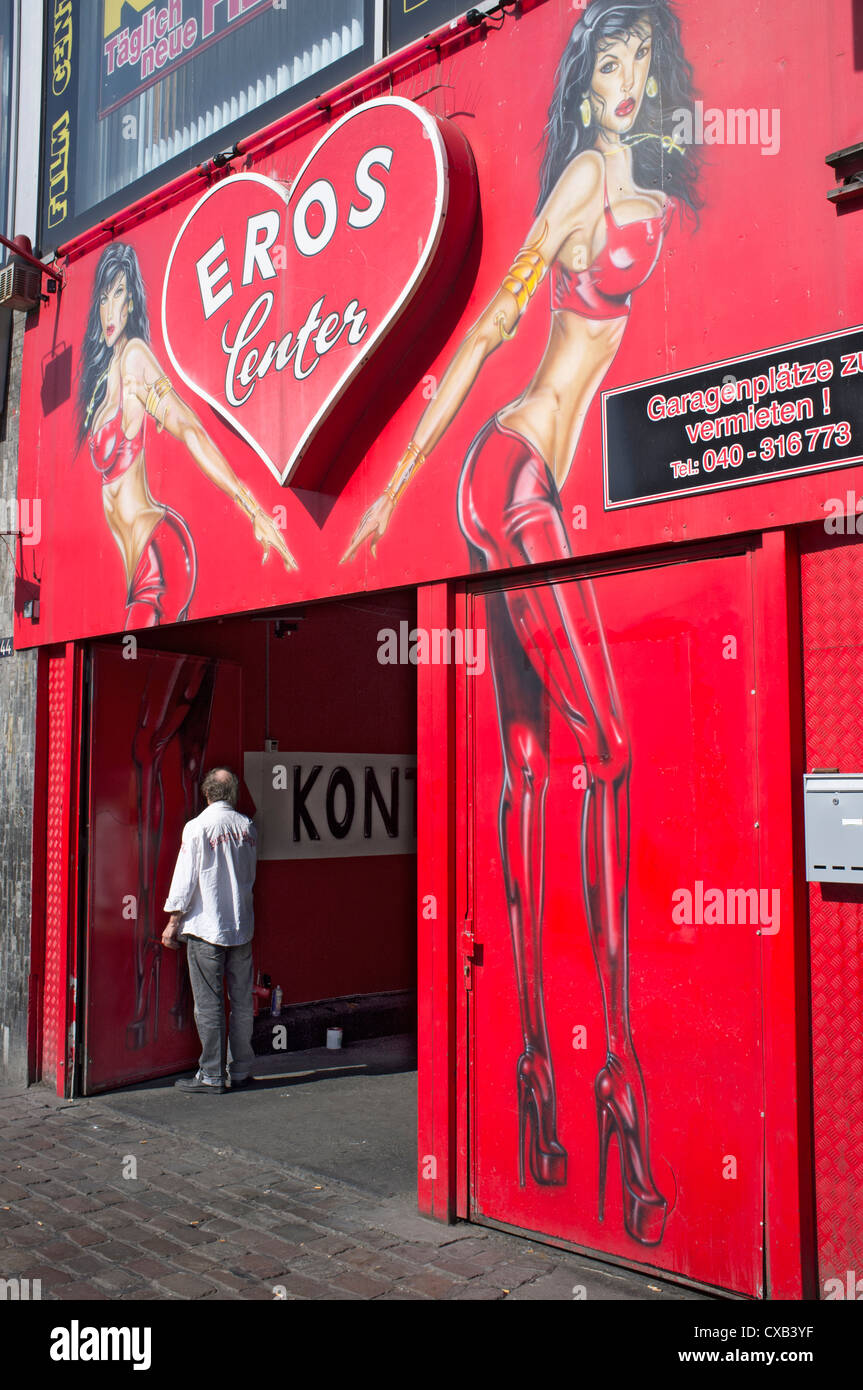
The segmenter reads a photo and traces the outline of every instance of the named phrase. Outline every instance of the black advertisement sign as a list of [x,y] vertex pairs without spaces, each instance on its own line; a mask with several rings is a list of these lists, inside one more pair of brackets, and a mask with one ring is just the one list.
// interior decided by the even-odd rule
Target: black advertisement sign
[[759,355],[731,359],[693,371],[602,393],[605,510],[844,466],[863,461],[863,328],[793,343]]
[[268,9],[285,7],[273,5],[273,0],[102,0],[103,17],[100,64],[100,115],[105,115],[236,29],[241,24]]
[[77,125],[77,67],[79,42],[77,6],[70,0],[50,0],[46,35],[47,53],[45,146],[43,184],[44,221],[47,229],[59,228],[68,218],[72,210],[74,182],[74,141]]
[[395,50],[404,46],[414,39],[430,32],[466,12],[472,5],[461,0],[390,0],[389,11],[389,49]]
[[319,5],[301,0],[45,0],[45,105],[40,210],[40,239],[43,249],[62,247],[87,228],[209,156],[332,86],[336,86],[372,61],[374,46],[374,0],[329,0]]

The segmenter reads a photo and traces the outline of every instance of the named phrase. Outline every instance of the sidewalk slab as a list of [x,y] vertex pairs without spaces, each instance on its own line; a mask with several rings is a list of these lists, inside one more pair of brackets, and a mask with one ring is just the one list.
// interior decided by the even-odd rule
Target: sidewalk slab
[[43,1300],[269,1300],[454,1301],[710,1300],[710,1296],[499,1230],[466,1223],[442,1225],[416,1212],[415,1076],[407,1067],[410,1053],[403,1040],[375,1040],[362,1046],[341,1069],[326,1051],[262,1059],[262,1085],[204,1105],[164,1081],[92,1098],[64,1102],[44,1086],[0,1094],[0,1131],[16,1130],[17,1143],[0,1151],[0,1269],[0,1278],[41,1278]]

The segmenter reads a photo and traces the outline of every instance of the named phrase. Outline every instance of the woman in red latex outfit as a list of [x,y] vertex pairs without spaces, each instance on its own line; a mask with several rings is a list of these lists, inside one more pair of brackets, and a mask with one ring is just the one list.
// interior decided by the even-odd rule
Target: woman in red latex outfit
[[156,421],[149,434],[165,429],[185,446],[195,464],[222,492],[233,498],[247,515],[266,558],[271,548],[280,555],[287,569],[297,567],[276,525],[235,474],[206,432],[196,414],[178,395],[150,348],[144,286],[134,248],[114,242],[104,249],[97,266],[83,349],[78,396],[79,438],[88,442],[91,459],[102,479],[102,500],[106,521],[122,557],[127,585],[125,629],[129,630],[187,619],[196,584],[197,560],[193,538],[183,518],[174,509],[152,498],[145,468],[149,419]]
[[[549,115],[536,218],[502,286],[461,343],[384,493],[361,519],[345,559],[368,540],[373,550],[387,529],[399,496],[460,410],[487,357],[510,340],[543,279],[550,282],[551,326],[543,358],[524,391],[483,426],[468,452],[458,488],[458,517],[476,571],[559,562],[571,556],[560,496],[577,451],[584,420],[626,330],[631,296],[656,267],[674,204],[698,207],[693,163],[668,133],[674,112],[691,105],[691,71],[681,49],[679,22],[668,0],[633,5],[593,0],[575,27],[559,67]],[[647,1246],[661,1242],[669,1204],[650,1173],[647,1096],[630,1029],[628,980],[629,738],[592,583],[534,586],[487,595],[487,630],[505,767],[500,810],[500,840],[524,1041],[517,1067],[520,1183],[525,1182],[525,1148],[533,1180],[546,1186],[566,1183],[567,1155],[557,1136],[557,1097],[545,1012],[542,964],[544,809],[549,755],[544,700],[550,696],[578,741],[589,778],[582,823],[582,868],[585,909],[604,1007],[607,1056],[594,1084],[600,1144],[599,1215],[602,1220],[608,1143],[616,1135],[622,1160],[624,1225],[629,1236]]]

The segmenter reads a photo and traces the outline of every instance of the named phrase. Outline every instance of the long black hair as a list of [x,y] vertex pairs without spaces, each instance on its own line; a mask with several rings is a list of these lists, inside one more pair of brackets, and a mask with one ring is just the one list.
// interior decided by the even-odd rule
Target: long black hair
[[579,153],[594,146],[596,135],[595,121],[585,128],[579,106],[590,91],[597,56],[611,41],[638,32],[639,21],[647,19],[653,28],[650,73],[659,87],[655,98],[644,96],[635,126],[622,140],[633,146],[633,167],[636,183],[644,188],[659,189],[696,210],[703,204],[697,190],[698,154],[691,145],[684,154],[663,145],[661,136],[671,136],[683,110],[691,113],[693,100],[692,69],[683,52],[679,20],[669,0],[635,0],[634,4],[616,0],[592,0],[580,21],[576,23],[559,64],[545,132],[545,152],[541,168],[538,213],[568,163]]
[[107,370],[115,349],[105,342],[100,319],[100,298],[103,292],[107,292],[120,274],[125,273],[128,297],[132,303],[125,330],[127,339],[138,338],[149,343],[150,330],[146,307],[146,295],[136,252],[130,245],[119,242],[109,244],[103,251],[96,268],[89,312],[82,350],[77,402],[79,442],[84,438],[105,397],[107,389]]

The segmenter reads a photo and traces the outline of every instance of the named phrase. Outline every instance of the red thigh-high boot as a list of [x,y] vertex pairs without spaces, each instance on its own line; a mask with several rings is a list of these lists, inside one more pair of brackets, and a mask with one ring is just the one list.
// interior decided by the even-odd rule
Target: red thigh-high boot
[[519,1131],[519,1182],[524,1187],[526,1139],[531,1175],[541,1185],[561,1185],[566,1183],[567,1155],[556,1134],[556,1096],[544,1001],[542,943],[545,801],[548,784],[548,728],[544,689],[530,668],[525,668],[502,594],[490,594],[486,601],[489,652],[501,732],[504,766],[499,815],[499,836],[524,1044],[517,1068]]
[[[548,737],[547,696],[542,683],[523,657],[524,634],[515,630],[504,594],[491,592],[486,599],[487,636],[503,752],[503,778],[499,814],[499,837],[524,1045],[516,1073],[519,1125],[519,1182],[525,1184],[525,1149],[533,1179],[541,1185],[562,1185],[566,1183],[567,1155],[557,1136],[555,1083],[545,1011],[542,946],[545,818],[545,801],[548,784]],[[511,538],[518,520],[506,515],[514,499],[529,499],[533,491],[547,489],[545,466],[530,454],[521,438],[503,430],[492,419],[480,430],[468,453],[461,476],[458,502],[459,524],[470,546],[474,570],[501,569],[514,562]]]
[[[592,584],[586,581],[531,586],[513,593],[509,604],[515,630],[525,634],[524,650],[579,742],[589,775],[582,825],[582,872],[588,926],[603,998],[608,1056],[595,1081],[599,1136],[599,1216],[602,1221],[608,1146],[613,1135],[617,1136],[622,1171],[624,1228],[631,1237],[647,1246],[661,1242],[668,1208],[650,1173],[647,1102],[643,1078],[631,1036],[628,985],[628,918],[629,800],[630,747]],[[539,546],[539,535],[532,533],[533,553]]]
[[[554,1149],[554,1090],[544,1018],[540,954],[543,848],[543,806],[547,776],[547,735],[540,732],[536,712],[541,705],[520,673],[526,660],[571,729],[585,759],[589,780],[582,827],[582,872],[587,920],[602,993],[608,1053],[595,1085],[600,1140],[599,1215],[603,1219],[607,1152],[612,1133],[618,1137],[623,1183],[623,1217],[628,1235],[646,1245],[662,1239],[667,1207],[650,1174],[646,1093],[630,1030],[628,984],[629,743],[592,583],[584,581],[508,588],[490,599],[489,644],[497,654],[496,686],[506,767],[501,836],[527,1048],[518,1069],[521,1115],[529,1105],[551,1169],[562,1168]],[[553,563],[571,558],[558,491],[548,467],[526,439],[493,419],[479,432],[466,458],[459,485],[458,515],[462,532],[486,569]],[[508,621],[497,610],[506,605]]]

